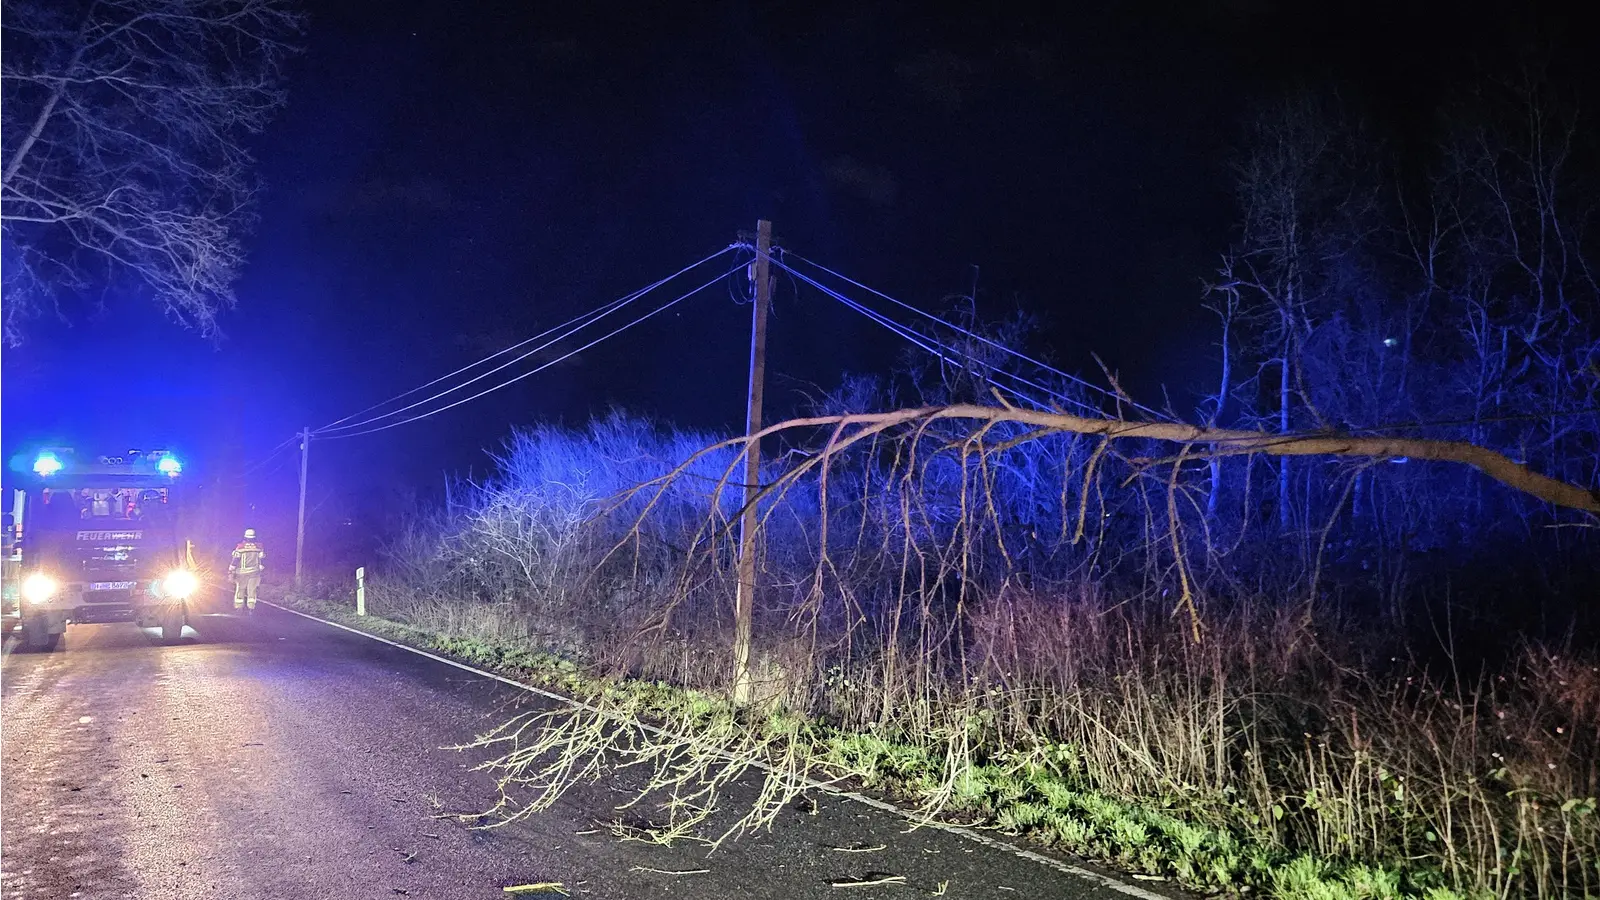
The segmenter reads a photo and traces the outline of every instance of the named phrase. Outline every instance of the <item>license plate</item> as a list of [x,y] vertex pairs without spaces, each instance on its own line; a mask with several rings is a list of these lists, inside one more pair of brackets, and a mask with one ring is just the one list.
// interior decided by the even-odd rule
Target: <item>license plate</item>
[[99,582],[91,583],[89,587],[91,591],[129,590],[135,587],[136,582],[132,581],[122,581],[120,582]]

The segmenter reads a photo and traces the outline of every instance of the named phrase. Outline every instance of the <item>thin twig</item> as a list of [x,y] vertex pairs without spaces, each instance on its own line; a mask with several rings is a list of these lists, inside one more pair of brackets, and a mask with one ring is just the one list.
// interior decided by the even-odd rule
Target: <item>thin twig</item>
[[876,886],[892,884],[903,885],[907,883],[905,875],[884,875],[880,877],[861,880],[837,880],[830,882],[831,886],[837,888],[850,888]]

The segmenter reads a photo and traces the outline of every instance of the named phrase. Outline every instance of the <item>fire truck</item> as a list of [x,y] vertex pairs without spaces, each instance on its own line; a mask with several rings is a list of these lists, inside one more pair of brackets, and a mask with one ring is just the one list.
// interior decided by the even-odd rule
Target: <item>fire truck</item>
[[134,451],[112,456],[82,456],[68,448],[48,448],[25,456],[24,488],[16,493],[11,517],[15,544],[13,568],[24,645],[37,650],[54,650],[68,624],[133,622],[145,628],[159,627],[164,641],[177,642],[203,583],[191,543],[184,534],[183,462],[168,450]]

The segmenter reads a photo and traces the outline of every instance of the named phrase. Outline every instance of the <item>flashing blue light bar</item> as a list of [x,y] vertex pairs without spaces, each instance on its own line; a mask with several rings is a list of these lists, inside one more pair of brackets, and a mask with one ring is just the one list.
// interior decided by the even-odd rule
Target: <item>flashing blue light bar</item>
[[39,454],[33,465],[33,471],[40,476],[48,476],[58,473],[64,468],[64,464],[52,453]]
[[170,476],[176,476],[182,472],[182,464],[176,457],[168,456],[163,456],[157,463],[157,470],[163,474]]

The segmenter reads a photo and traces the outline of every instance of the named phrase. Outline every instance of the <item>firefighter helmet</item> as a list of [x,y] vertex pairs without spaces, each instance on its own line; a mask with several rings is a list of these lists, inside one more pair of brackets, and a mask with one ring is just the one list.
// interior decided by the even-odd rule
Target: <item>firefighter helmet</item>
[[254,540],[256,537],[256,531],[252,528],[247,528],[244,532],[243,537],[247,540]]

